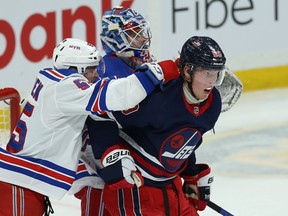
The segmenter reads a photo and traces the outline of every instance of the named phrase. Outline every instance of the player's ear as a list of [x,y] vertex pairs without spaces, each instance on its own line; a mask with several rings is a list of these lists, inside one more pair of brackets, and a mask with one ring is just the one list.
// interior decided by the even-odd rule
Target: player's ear
[[183,75],[182,75],[184,80],[188,82],[191,82],[190,69],[191,68],[187,65],[186,64],[183,68]]

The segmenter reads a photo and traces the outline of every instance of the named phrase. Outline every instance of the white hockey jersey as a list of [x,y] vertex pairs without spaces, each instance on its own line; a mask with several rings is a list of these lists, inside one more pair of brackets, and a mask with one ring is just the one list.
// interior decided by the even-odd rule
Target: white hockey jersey
[[94,156],[91,145],[90,144],[90,140],[88,130],[86,125],[85,125],[82,132],[82,143],[81,154],[75,178],[73,183],[68,193],[68,194],[72,195],[78,192],[83,188],[86,186],[88,186],[99,189],[103,189],[104,187],[104,182],[97,172],[97,166],[100,162],[101,161],[97,162],[97,161],[94,157]]
[[97,174],[97,168],[96,166],[97,162],[94,158],[94,157],[91,146],[89,145],[85,151],[86,152],[82,152],[78,165],[77,172],[73,183],[69,191],[68,192],[69,195],[72,195],[78,192],[83,188],[86,186],[89,186],[98,189],[103,189],[104,187],[104,182],[101,177]]
[[83,76],[74,71],[66,69],[57,70],[49,69],[45,69],[40,71],[30,95],[29,96],[20,118],[8,143],[5,149],[0,147],[0,181],[6,182],[27,188],[42,194],[58,199],[62,198],[70,188],[74,180],[80,155],[80,151],[82,143],[81,134],[84,123],[88,115],[92,113],[100,113],[108,110],[123,110],[133,107],[146,97],[155,87],[145,73],[141,73],[117,80],[101,80],[93,84],[89,83],[87,79]]

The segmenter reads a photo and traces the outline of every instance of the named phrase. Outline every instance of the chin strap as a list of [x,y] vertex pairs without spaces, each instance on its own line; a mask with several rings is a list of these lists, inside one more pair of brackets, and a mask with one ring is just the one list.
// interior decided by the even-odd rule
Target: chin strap
[[183,89],[184,95],[186,99],[189,104],[197,104],[202,102],[205,100],[200,100],[195,97],[192,89],[192,82],[188,82],[187,80],[188,85],[188,89],[183,83]]
[[202,102],[203,100],[200,101],[195,95],[193,91],[192,85],[193,77],[194,76],[192,76],[195,70],[195,68],[196,67],[192,66],[190,72],[189,71],[190,78],[190,82],[185,76],[184,74],[183,77],[185,83],[186,81],[188,85],[188,89],[187,89],[184,84],[183,87],[185,97],[189,104],[196,104]]

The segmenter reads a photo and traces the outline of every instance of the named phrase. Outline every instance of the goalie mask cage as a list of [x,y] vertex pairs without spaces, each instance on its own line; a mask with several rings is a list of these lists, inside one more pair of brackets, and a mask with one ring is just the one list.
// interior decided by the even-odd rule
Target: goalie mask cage
[[20,97],[19,93],[16,89],[12,88],[2,88],[4,89],[0,89],[0,145],[5,145],[8,141],[8,140],[16,125],[19,117],[20,115]]

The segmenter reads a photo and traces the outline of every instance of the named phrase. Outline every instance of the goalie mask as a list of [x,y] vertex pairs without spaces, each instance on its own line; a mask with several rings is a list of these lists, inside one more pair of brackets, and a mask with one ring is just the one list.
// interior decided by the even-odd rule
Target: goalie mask
[[222,82],[225,74],[224,72],[226,59],[223,52],[218,44],[212,39],[208,37],[200,36],[194,36],[187,40],[184,44],[181,51],[179,62],[180,70],[182,74],[184,67],[190,67],[190,73],[192,76],[197,66],[207,70],[217,70],[219,71],[215,86],[219,86]]
[[97,72],[101,72],[105,70],[105,65],[103,60],[95,46],[85,41],[79,39],[71,38],[67,38],[58,44],[54,50],[53,55],[53,65],[55,69],[67,69],[71,67],[77,68],[77,73],[84,74],[87,67],[90,66],[96,66]]
[[119,6],[105,12],[102,21],[102,32],[100,36],[103,47],[105,51],[108,55],[113,54],[118,54],[131,52],[130,56],[134,56],[141,59],[147,58],[147,52],[149,52],[151,39],[151,32],[147,21],[143,18],[144,17],[133,9],[125,8]]

